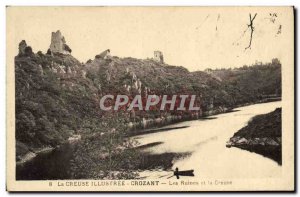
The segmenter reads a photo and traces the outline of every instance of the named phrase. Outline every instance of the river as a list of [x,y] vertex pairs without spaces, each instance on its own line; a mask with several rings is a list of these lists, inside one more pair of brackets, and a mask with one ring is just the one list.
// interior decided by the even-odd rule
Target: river
[[[150,147],[142,150],[151,154],[178,153],[185,153],[190,154],[185,157],[173,160],[173,164],[172,169],[179,168],[179,170],[194,170],[195,178],[205,178],[210,179],[221,178],[225,179],[236,178],[255,178],[278,177],[282,172],[282,168],[274,161],[258,154],[243,150],[234,147],[230,148],[226,148],[226,143],[234,133],[246,125],[249,120],[256,115],[268,113],[275,110],[277,107],[281,107],[281,101],[275,102],[258,104],[237,108],[233,112],[216,115],[204,120],[197,120],[182,122],[164,128],[171,128],[166,131],[141,135],[134,137],[141,145],[154,144],[158,145]],[[172,175],[172,171],[165,171],[161,169],[155,170],[147,170],[139,173],[141,177],[151,179],[162,178],[166,178]],[[182,177],[187,178],[191,179],[191,177]]]
[[[205,119],[181,122],[176,124],[169,125],[151,133],[132,137],[138,141],[140,146],[145,147],[140,151],[144,151],[153,159],[147,162],[153,166],[152,170],[140,170],[139,173],[140,178],[151,179],[170,177],[174,172],[157,167],[156,163],[170,165],[171,169],[179,168],[179,170],[194,170],[195,178],[251,178],[278,177],[281,172],[281,167],[274,161],[258,154],[235,148],[226,148],[226,143],[234,133],[246,125],[251,118],[259,114],[264,114],[272,111],[281,106],[281,102],[272,102],[237,108],[233,112],[221,114],[209,117]],[[71,146],[66,144],[59,149],[53,151],[45,154],[41,154],[25,164],[16,167],[17,180],[45,180],[66,179],[70,178],[70,171],[69,162],[72,158],[72,150]],[[172,157],[175,155],[187,155],[183,157]],[[190,179],[192,177],[182,177]]]

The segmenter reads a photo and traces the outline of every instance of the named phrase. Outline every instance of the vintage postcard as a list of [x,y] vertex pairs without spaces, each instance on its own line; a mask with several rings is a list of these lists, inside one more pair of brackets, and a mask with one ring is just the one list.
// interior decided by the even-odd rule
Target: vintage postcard
[[247,191],[295,191],[294,88],[294,7],[73,7],[24,7],[8,6],[6,10],[7,24],[7,179],[7,191],[19,191],[158,192]]

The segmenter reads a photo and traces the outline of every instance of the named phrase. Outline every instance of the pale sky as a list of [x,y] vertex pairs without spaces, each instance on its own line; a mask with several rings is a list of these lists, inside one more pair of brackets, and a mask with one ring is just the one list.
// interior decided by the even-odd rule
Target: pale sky
[[[110,49],[112,55],[122,57],[132,57],[142,59],[153,56],[153,51],[158,50],[162,51],[166,63],[172,65],[183,66],[192,71],[208,68],[219,68],[240,67],[246,64],[250,65],[256,61],[267,62],[276,57],[280,59],[289,51],[284,50],[291,44],[291,38],[293,30],[293,20],[292,9],[287,7],[234,7],[221,8],[215,7],[128,7],[124,8],[116,7],[8,7],[7,11],[8,43],[13,45],[16,56],[18,52],[18,43],[23,39],[32,47],[34,52],[41,51],[46,52],[50,45],[51,37],[51,32],[60,30],[65,37],[67,43],[72,50],[72,55],[80,61],[85,62],[106,49]],[[242,36],[249,23],[249,13],[258,15],[254,21],[254,30],[251,50],[245,50],[249,42],[250,36],[250,29]],[[281,34],[277,33],[281,24]],[[276,13],[276,17],[271,17],[270,14]],[[274,23],[270,20],[275,18]]]

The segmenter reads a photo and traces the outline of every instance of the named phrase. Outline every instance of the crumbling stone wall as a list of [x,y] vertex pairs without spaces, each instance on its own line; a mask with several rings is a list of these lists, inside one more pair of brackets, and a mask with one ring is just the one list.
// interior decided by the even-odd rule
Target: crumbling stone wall
[[154,51],[154,60],[161,63],[164,63],[164,60],[163,55],[161,51]]
[[109,59],[111,57],[110,53],[110,49],[108,49],[99,54],[94,57],[97,59]]
[[25,53],[25,49],[27,46],[26,42],[27,41],[23,40],[19,43],[19,55],[24,55]]
[[66,54],[70,54],[72,51],[68,45],[66,43],[65,39],[62,35],[60,31],[59,30],[56,32],[52,32],[51,39],[50,50],[52,54],[57,53]]

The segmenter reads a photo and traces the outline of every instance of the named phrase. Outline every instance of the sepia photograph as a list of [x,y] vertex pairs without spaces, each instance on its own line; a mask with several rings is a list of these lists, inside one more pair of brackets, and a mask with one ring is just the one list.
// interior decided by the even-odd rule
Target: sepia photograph
[[6,135],[7,191],[84,191],[109,192],[212,191],[295,191],[294,142],[294,7],[286,7],[116,7],[6,6],[7,104]]

